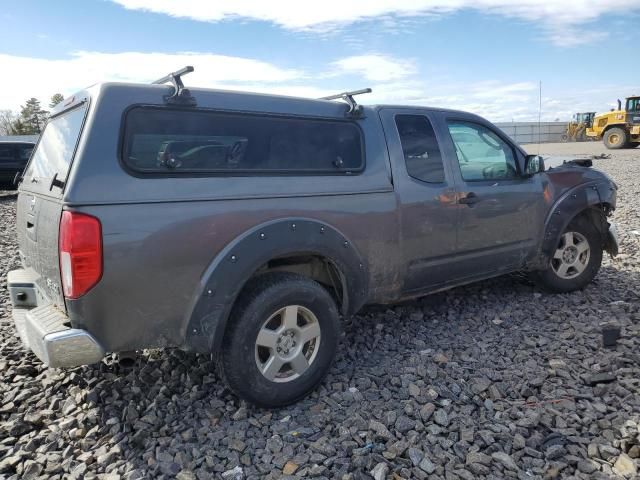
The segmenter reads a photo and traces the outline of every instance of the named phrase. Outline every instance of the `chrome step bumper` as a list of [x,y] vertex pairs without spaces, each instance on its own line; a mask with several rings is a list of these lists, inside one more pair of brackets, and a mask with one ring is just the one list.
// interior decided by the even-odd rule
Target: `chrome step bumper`
[[41,361],[50,367],[71,367],[99,362],[104,357],[105,353],[103,349],[92,335],[85,330],[72,328],[68,318],[65,313],[52,304],[38,305],[41,301],[37,294],[36,280],[38,275],[29,270],[16,270],[8,273],[8,286],[13,306],[13,319],[18,333],[24,345],[31,349]]

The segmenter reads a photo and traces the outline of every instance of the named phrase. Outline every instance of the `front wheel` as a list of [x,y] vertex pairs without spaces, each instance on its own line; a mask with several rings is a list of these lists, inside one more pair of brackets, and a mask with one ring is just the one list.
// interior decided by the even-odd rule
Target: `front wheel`
[[572,221],[562,235],[550,261],[548,268],[537,273],[537,279],[542,286],[551,291],[561,293],[569,292],[581,289],[591,282],[598,272],[602,262],[603,250],[602,239],[596,227],[588,219],[581,217]]
[[230,318],[220,354],[219,364],[222,375],[232,390],[243,399],[262,407],[281,407],[295,402],[307,395],[318,385],[329,371],[338,346],[340,326],[337,306],[329,292],[318,283],[304,276],[286,272],[264,274],[251,281],[240,296]]
[[627,133],[624,129],[615,127],[617,128],[608,129],[603,138],[603,141],[607,149],[619,149],[624,148],[627,144]]

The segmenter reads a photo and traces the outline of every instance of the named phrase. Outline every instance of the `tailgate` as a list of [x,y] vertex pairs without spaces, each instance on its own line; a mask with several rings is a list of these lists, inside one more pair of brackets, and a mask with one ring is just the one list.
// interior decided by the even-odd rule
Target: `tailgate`
[[20,255],[25,268],[31,269],[38,275],[36,282],[39,292],[52,302],[64,309],[64,301],[60,276],[58,245],[59,227],[63,202],[62,197],[65,184],[79,139],[86,112],[86,103],[82,103],[49,119],[27,167],[19,191],[17,206],[17,227]]
[[20,192],[17,204],[17,226],[19,248],[23,265],[27,268],[33,269],[38,275],[36,282],[39,292],[52,302],[64,308],[64,302],[60,280],[58,252],[58,234],[62,205],[60,201],[28,192]]

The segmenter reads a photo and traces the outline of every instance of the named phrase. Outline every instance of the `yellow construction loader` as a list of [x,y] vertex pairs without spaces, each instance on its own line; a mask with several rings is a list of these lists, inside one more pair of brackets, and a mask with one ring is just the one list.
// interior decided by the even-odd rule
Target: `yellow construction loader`
[[586,135],[586,130],[592,126],[593,119],[596,113],[594,112],[586,112],[582,113],[578,113],[574,114],[572,120],[567,125],[565,133],[562,137],[562,140],[566,142],[569,141],[573,142],[580,141],[584,141],[589,138]]
[[591,127],[586,129],[586,136],[597,140],[602,139],[606,147],[610,149],[633,148],[640,145],[640,96],[631,96],[626,99],[625,110],[622,109],[621,101],[618,99],[618,109],[602,114],[595,116]]

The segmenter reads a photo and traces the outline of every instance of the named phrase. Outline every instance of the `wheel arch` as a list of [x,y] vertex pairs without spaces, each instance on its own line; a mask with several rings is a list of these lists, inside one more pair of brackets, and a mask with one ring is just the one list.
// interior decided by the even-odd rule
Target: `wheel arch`
[[[616,201],[616,191],[604,182],[591,182],[591,183],[579,185],[571,189],[560,197],[549,211],[545,221],[545,231],[541,249],[540,266],[546,266],[560,240],[561,236],[572,221],[581,216],[585,216],[594,223],[601,235],[605,249],[609,249],[609,224],[606,218],[615,207]],[[614,255],[618,253],[607,250]]]
[[608,123],[603,129],[602,132],[603,136],[607,131],[612,129],[613,128],[620,128],[626,130],[626,124],[623,120],[619,122]]
[[320,221],[304,218],[285,218],[264,223],[250,229],[237,238],[216,255],[202,275],[198,290],[193,297],[183,327],[185,346],[190,349],[205,352],[218,349],[229,317],[236,300],[248,282],[257,275],[271,271],[288,271],[302,274],[319,282],[332,293],[344,315],[355,313],[366,301],[368,289],[367,265],[354,244],[342,233],[332,226]]

